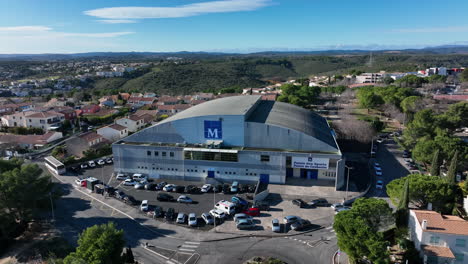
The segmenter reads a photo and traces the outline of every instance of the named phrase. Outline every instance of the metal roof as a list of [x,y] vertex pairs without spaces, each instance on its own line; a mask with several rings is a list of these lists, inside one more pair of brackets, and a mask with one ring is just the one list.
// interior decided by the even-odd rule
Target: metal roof
[[177,120],[195,117],[205,116],[222,115],[245,115],[260,98],[262,96],[233,96],[231,97],[227,97],[205,102],[192,107],[188,110],[179,113],[160,122],[160,124]]
[[268,124],[293,129],[322,141],[325,143],[338,149],[337,145],[326,120],[322,117],[314,112],[294,105],[281,102],[269,101],[261,101],[246,121],[249,122],[255,122]]

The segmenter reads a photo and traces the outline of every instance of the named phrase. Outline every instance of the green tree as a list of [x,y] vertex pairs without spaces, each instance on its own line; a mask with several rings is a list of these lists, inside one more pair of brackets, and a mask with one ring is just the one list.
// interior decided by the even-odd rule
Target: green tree
[[53,183],[51,183],[49,175],[42,176],[42,170],[35,164],[29,164],[27,165],[22,165],[19,169],[18,167],[0,174],[0,211],[7,211],[9,215],[15,219],[19,226],[24,226],[38,213],[40,209],[46,208],[50,209],[50,201],[49,195],[57,196],[52,190],[53,188]]
[[338,242],[339,247],[349,255],[352,264],[366,257],[374,263],[389,263],[389,255],[386,248],[388,244],[382,232],[394,223],[391,209],[385,201],[373,198],[360,198],[355,201],[351,210],[343,211],[336,215],[333,227],[337,234]]
[[396,223],[398,227],[406,227],[407,225],[408,214],[409,202],[409,180],[407,179],[403,187],[399,201],[399,202],[396,213]]
[[386,187],[387,193],[394,205],[398,205],[401,198],[401,192],[407,179],[409,183],[409,201],[418,208],[425,208],[430,203],[432,203],[435,210],[442,211],[447,211],[447,205],[453,202],[454,198],[454,194],[452,186],[443,178],[436,176],[417,174],[409,174],[411,175],[391,181]]
[[404,113],[414,113],[421,109],[422,99],[421,97],[417,96],[410,96],[408,97],[407,97],[401,101],[400,106],[402,109]]
[[468,71],[464,71],[466,70],[462,71],[462,73],[460,73],[460,79],[465,82],[468,82]]
[[458,164],[458,155],[459,155],[458,151],[456,151],[452,158],[447,174],[447,179],[450,184],[455,184],[456,182],[456,176]]
[[117,230],[115,225],[112,221],[108,223],[100,225],[95,225],[86,229],[79,237],[78,242],[78,246],[75,252],[73,252],[64,259],[65,264],[85,263],[94,264],[113,264],[124,263],[124,260],[121,256],[125,243],[123,230]]
[[375,94],[373,91],[372,87],[366,87],[358,90],[357,94],[358,102],[359,100],[359,105],[363,108],[372,109],[383,104],[385,102],[384,101],[381,96]]
[[433,154],[438,148],[439,147],[435,141],[428,138],[429,137],[424,137],[420,139],[419,139],[414,147],[413,152],[412,150],[412,155],[415,160],[422,162],[425,164],[430,164],[433,159]]
[[440,172],[441,160],[439,155],[440,151],[441,150],[437,149],[436,150],[433,155],[433,160],[432,158],[431,166],[430,175],[435,176],[440,176]]

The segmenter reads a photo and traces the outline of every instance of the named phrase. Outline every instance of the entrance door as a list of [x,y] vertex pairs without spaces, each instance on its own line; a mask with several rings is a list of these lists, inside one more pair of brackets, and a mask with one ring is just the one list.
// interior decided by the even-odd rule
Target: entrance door
[[214,178],[215,176],[215,172],[213,171],[208,171],[208,176],[206,177],[210,178]]
[[293,168],[286,168],[286,177],[289,177],[287,178],[292,177],[293,177],[293,172],[294,172]]
[[307,178],[310,179],[317,180],[318,178],[318,170],[308,170],[307,173]]
[[267,183],[268,185],[269,181],[269,174],[260,174],[260,182],[265,183]]

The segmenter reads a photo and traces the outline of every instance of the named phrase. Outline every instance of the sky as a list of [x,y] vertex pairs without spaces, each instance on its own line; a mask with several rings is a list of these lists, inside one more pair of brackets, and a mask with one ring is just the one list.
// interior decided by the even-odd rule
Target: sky
[[468,45],[468,1],[464,0],[352,0],[137,0],[0,0],[0,54],[20,53],[25,54],[48,53],[115,52],[143,51],[152,52],[200,51],[235,52],[242,53],[275,50],[289,51],[302,50],[353,49],[398,49],[445,45]]

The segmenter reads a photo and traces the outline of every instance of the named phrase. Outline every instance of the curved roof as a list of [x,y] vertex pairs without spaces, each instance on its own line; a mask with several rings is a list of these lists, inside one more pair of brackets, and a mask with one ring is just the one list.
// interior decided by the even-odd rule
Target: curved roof
[[188,109],[166,119],[159,123],[164,123],[182,119],[204,116],[221,115],[245,115],[256,103],[262,96],[232,96],[209,101],[196,105]]
[[318,139],[331,146],[338,148],[327,122],[324,118],[312,111],[294,105],[281,102],[269,101],[261,101],[246,121],[249,122],[256,122],[279,126],[296,130]]

